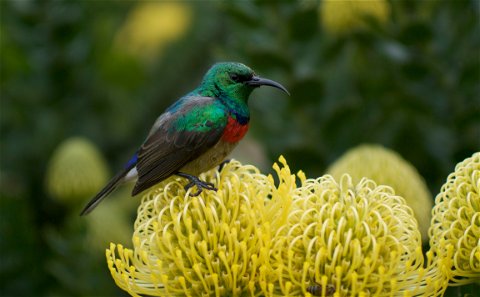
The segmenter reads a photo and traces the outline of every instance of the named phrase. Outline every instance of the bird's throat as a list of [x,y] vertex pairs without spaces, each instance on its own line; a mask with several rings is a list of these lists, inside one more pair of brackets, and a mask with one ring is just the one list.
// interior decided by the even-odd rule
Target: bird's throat
[[235,143],[239,141],[244,137],[247,132],[249,127],[248,122],[243,124],[242,124],[231,116],[230,117],[229,115],[227,124],[224,131],[221,139],[226,142],[233,143]]

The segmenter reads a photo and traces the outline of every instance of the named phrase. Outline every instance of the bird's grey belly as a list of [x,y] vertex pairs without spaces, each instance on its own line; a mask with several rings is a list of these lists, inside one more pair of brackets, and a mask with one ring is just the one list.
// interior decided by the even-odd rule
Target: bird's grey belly
[[[179,171],[185,173],[197,176],[201,173],[209,170],[219,165],[229,154],[235,147],[238,143],[232,143],[221,141],[219,141],[216,145],[207,151],[201,156],[182,167]],[[138,174],[135,166],[128,172],[123,181],[126,182],[136,179]]]
[[215,146],[211,148],[199,157],[187,164],[178,171],[186,173],[197,176],[201,173],[209,170],[219,165],[229,154],[235,147],[238,143],[231,143],[220,140]]

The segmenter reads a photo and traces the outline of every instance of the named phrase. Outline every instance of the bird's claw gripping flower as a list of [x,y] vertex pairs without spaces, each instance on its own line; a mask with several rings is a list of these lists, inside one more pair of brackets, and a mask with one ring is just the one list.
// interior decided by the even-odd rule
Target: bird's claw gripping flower
[[194,192],[190,192],[189,196],[197,196],[201,194],[204,189],[206,190],[210,190],[217,191],[217,188],[212,183],[203,181],[201,180],[197,177],[192,175],[181,173],[177,173],[177,175],[188,179],[189,183],[188,184],[184,186],[184,190],[187,191],[191,188],[196,187],[198,191]]

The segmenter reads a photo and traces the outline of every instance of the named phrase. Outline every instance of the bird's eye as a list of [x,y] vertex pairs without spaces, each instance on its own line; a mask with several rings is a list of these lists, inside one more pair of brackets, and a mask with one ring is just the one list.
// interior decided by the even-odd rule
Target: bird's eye
[[244,82],[250,80],[252,80],[251,79],[253,75],[241,75],[233,73],[231,75],[230,73],[230,78],[234,81],[238,83],[240,82]]
[[241,80],[239,75],[235,74],[230,74],[230,78],[234,81],[236,82],[240,82]]

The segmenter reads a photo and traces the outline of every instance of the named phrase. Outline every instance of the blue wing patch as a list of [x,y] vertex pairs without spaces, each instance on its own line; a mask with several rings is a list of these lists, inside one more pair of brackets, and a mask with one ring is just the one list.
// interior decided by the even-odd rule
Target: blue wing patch
[[129,169],[134,167],[137,163],[138,159],[138,155],[136,152],[133,157],[129,160],[125,166],[125,169]]

